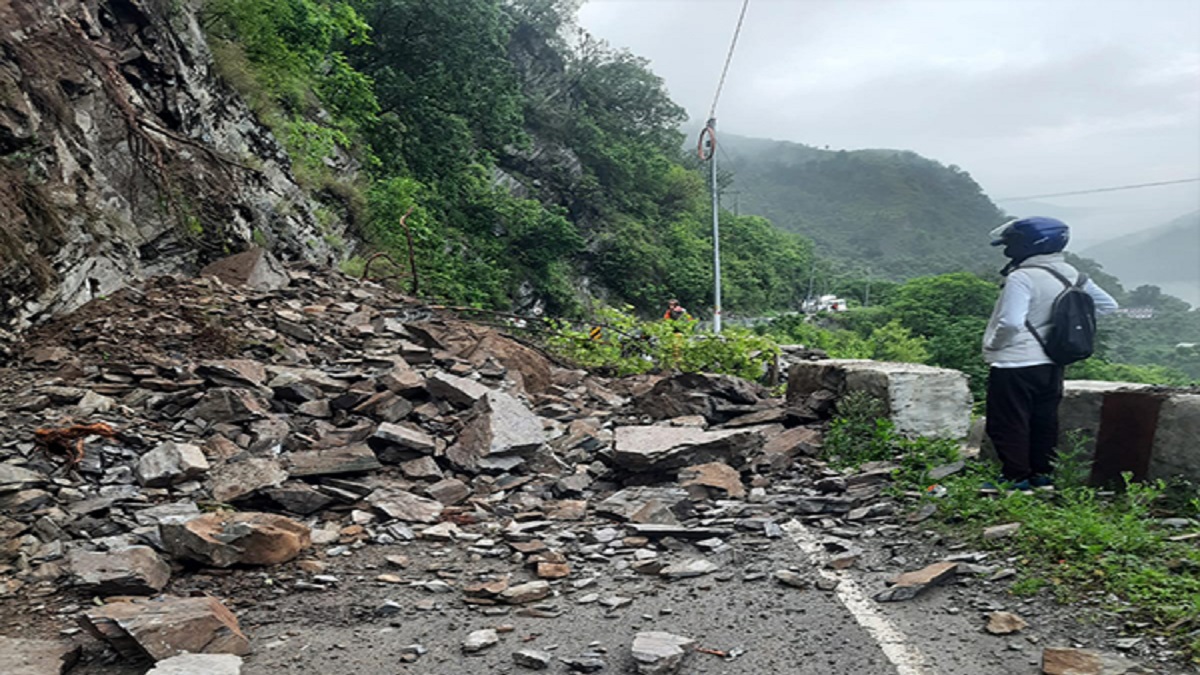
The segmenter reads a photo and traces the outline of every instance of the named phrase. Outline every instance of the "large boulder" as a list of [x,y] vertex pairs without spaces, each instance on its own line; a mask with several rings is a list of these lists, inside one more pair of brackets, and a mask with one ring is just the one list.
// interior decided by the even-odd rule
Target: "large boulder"
[[718,430],[708,431],[692,427],[653,426],[619,426],[615,430],[615,445],[612,460],[618,466],[629,471],[650,472],[666,471],[709,462],[721,462],[734,466],[740,466],[748,453],[763,441],[759,432],[756,428]]
[[454,445],[447,450],[446,457],[461,469],[473,471],[478,469],[490,459],[500,456],[514,457],[537,449],[546,441],[546,434],[542,420],[517,399],[503,392],[489,391],[474,406],[472,415]]
[[278,486],[288,479],[288,473],[280,465],[279,460],[271,458],[249,458],[242,461],[225,463],[211,473],[211,491],[213,499],[220,502],[230,502],[253,494],[263,489]]
[[900,433],[930,437],[963,438],[970,427],[972,400],[966,375],[958,371],[917,364],[837,359],[794,363],[790,369],[787,390],[788,405],[798,407],[813,407],[816,400],[822,402],[857,391],[865,392],[883,401],[888,415]]
[[711,424],[719,424],[748,413],[774,406],[768,391],[760,385],[735,376],[699,373],[678,373],[661,379],[648,391],[637,394],[632,403],[638,412],[655,420],[663,420],[696,415],[702,416]]
[[160,596],[152,599],[137,599],[111,603],[86,611],[80,618],[80,624],[96,638],[107,642],[121,655],[132,660],[141,660],[148,656],[156,662],[185,653],[246,655],[250,650],[249,641],[241,631],[236,616],[214,597],[187,597]]
[[76,550],[69,555],[69,566],[77,586],[89,594],[110,595],[150,595],[161,591],[170,579],[171,569],[152,548],[145,546],[130,546],[125,548],[106,552],[96,552]]
[[0,673],[7,675],[63,675],[78,661],[81,651],[80,645],[65,641],[24,639],[0,636]]
[[258,247],[252,247],[247,251],[222,258],[209,264],[200,271],[201,276],[210,276],[218,278],[225,283],[232,286],[242,286],[259,291],[277,290],[286,287],[291,281],[284,266],[266,250]]
[[311,544],[311,532],[307,526],[284,516],[264,513],[212,513],[189,519],[169,519],[160,525],[160,534],[165,549],[176,557],[218,567],[228,567],[234,565],[273,565],[291,560]]
[[136,470],[137,478],[142,485],[150,487],[163,487],[197,477],[208,471],[209,464],[201,448],[195,445],[168,441],[161,444],[140,458]]

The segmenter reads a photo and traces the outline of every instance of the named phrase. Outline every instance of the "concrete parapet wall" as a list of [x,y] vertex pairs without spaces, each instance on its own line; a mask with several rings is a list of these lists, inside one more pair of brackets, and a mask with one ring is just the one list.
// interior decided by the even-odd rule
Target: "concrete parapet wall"
[[802,406],[813,396],[825,391],[840,397],[852,391],[864,391],[883,400],[888,405],[888,413],[898,432],[920,436],[961,438],[967,434],[972,406],[972,399],[966,375],[958,371],[916,364],[853,360],[828,359],[808,362],[793,363],[789,370],[787,397],[789,405]]
[[1088,438],[1087,449],[1093,458],[1092,482],[1103,483],[1119,479],[1121,472],[1132,472],[1137,479],[1153,479],[1179,477],[1200,482],[1200,394],[1186,390],[1174,390],[1141,384],[1086,381],[1067,381],[1064,388],[1064,397],[1060,407],[1061,447],[1065,447],[1067,434],[1080,429]]

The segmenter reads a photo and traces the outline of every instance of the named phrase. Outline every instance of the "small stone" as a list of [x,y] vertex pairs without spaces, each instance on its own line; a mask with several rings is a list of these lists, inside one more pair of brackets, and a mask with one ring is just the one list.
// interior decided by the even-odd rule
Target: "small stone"
[[788,570],[778,570],[774,572],[773,576],[779,583],[796,588],[807,588],[810,584],[809,580],[798,573]]
[[1087,650],[1068,648],[1044,648],[1042,658],[1042,671],[1044,675],[1131,675],[1144,672],[1137,664],[1121,657],[1101,654]]
[[506,604],[525,604],[543,599],[549,595],[551,590],[549,583],[545,581],[540,580],[509,587],[499,594],[499,599]]
[[638,633],[635,637],[631,650],[639,675],[671,675],[678,672],[689,648],[694,645],[694,640],[660,631]]
[[696,577],[711,573],[719,569],[719,566],[705,559],[693,559],[681,563],[677,563],[666,567],[661,570],[660,575],[672,579],[678,579]]
[[953,577],[957,573],[958,563],[952,562],[938,562],[919,570],[899,575],[891,580],[892,587],[880,592],[874,596],[876,601],[885,602],[905,601],[915,597],[928,588],[935,586]]
[[1010,537],[1018,532],[1021,527],[1021,523],[1015,522],[989,527],[983,531],[983,537],[987,540],[992,540]]
[[538,562],[536,570],[537,576],[542,579],[559,579],[564,578],[570,575],[570,567],[564,563]]
[[513,653],[513,659],[516,664],[522,667],[535,670],[540,670],[547,669],[550,665],[552,661],[552,657],[550,653],[532,649],[524,649]]
[[495,646],[499,641],[499,637],[497,631],[493,629],[481,629],[473,632],[469,634],[462,644],[462,650],[466,653],[476,653],[488,648]]
[[986,631],[994,635],[1006,635],[1020,631],[1028,626],[1027,622],[1019,616],[1013,613],[1000,611],[989,613]]

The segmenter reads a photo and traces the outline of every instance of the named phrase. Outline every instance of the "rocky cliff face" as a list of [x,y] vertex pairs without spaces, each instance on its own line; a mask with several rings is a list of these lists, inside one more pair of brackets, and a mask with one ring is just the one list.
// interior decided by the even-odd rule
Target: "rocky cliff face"
[[72,309],[97,296],[106,295],[136,279],[163,273],[192,271],[207,262],[255,242],[269,246],[281,258],[334,262],[338,253],[325,243],[345,227],[320,223],[314,214],[317,206],[293,179],[285,152],[234,91],[219,80],[190,0],[0,0],[0,333],[19,331],[43,318]]

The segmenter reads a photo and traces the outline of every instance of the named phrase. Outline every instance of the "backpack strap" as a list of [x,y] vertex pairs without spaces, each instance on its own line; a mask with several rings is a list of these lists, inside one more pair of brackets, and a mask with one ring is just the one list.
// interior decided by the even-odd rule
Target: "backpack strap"
[[[1071,283],[1064,275],[1051,267],[1038,265],[1031,265],[1024,267],[1019,267],[1016,269],[1039,269],[1048,272],[1063,284],[1066,289],[1075,288],[1082,290],[1083,286],[1087,283],[1088,279],[1087,275],[1081,272],[1078,273],[1078,277],[1075,283]],[[1026,329],[1032,334],[1042,349],[1048,356],[1048,352],[1046,342],[1027,318],[1024,324]]]

